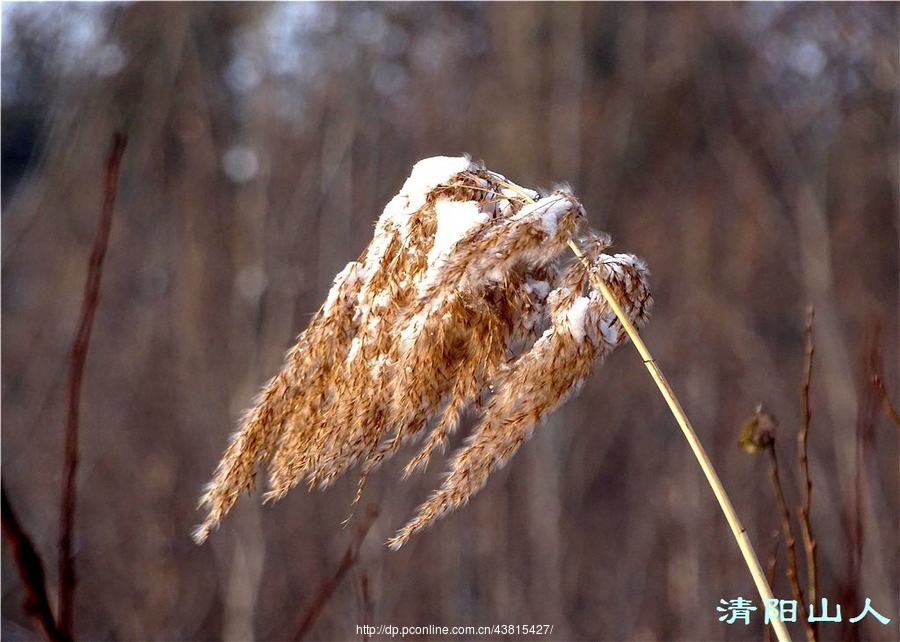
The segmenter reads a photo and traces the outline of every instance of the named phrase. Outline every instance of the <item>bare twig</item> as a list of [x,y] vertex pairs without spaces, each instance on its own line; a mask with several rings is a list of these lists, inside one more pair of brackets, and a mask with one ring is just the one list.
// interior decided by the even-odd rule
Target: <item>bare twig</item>
[[[774,585],[777,571],[778,549],[777,530],[776,533],[776,538],[774,547],[767,566],[766,575],[767,580],[770,586]],[[771,642],[772,638],[772,627],[771,624],[766,628],[765,635],[766,642]]]
[[378,515],[378,509],[370,508],[360,521],[355,535],[348,547],[338,567],[333,575],[321,585],[299,623],[291,639],[300,640],[307,635],[333,594],[348,572],[356,563],[361,545]]
[[[799,519],[806,557],[809,604],[818,603],[818,589],[816,555],[817,544],[811,530],[810,515],[812,483],[809,473],[808,454],[808,435],[811,417],[810,400],[810,389],[814,350],[813,333],[814,308],[810,305],[807,310],[807,318],[805,326],[805,360],[803,380],[801,387],[801,424],[798,439],[801,480],[803,487],[803,502],[799,511]],[[810,640],[817,640],[817,622],[807,622],[807,635]]]
[[[667,380],[617,299],[602,280],[594,280],[604,298],[615,313],[641,357],[643,362],[667,403],[672,413],[682,430],[717,499],[741,551],[763,601],[774,599],[772,592],[748,535],[741,524],[724,488],[692,426]],[[772,623],[780,642],[790,641],[790,636],[784,624],[778,619],[773,619]],[[579,259],[584,260],[584,254],[574,242],[570,241],[569,246]]]
[[15,561],[27,595],[23,606],[25,611],[39,622],[48,640],[55,641],[64,641],[68,639],[59,629],[52,613],[47,594],[43,562],[29,537],[24,531],[8,499],[5,485],[0,481],[0,492],[2,492],[2,528],[4,536],[11,548],[12,556]]
[[[802,618],[806,623],[806,603],[799,579],[799,572],[796,554],[796,540],[793,533],[790,513],[781,482],[775,442],[777,423],[774,417],[763,410],[760,404],[754,414],[743,426],[738,445],[746,451],[752,453],[764,450],[769,454],[771,466],[769,471],[782,524],[782,532],[785,539],[787,559],[785,574],[788,579],[796,602],[800,604]],[[767,578],[771,586],[774,582],[774,572]],[[809,624],[805,624],[808,638],[812,630]],[[775,559],[770,564],[770,569],[774,568]]]
[[78,460],[79,409],[83,375],[92,326],[99,299],[99,289],[103,263],[111,230],[113,209],[115,201],[120,163],[126,143],[126,135],[116,132],[113,137],[112,145],[106,163],[106,174],[101,214],[90,260],[82,307],[80,324],[72,344],[68,391],[68,405],[65,435],[64,468],[60,519],[59,560],[59,627],[64,637],[71,638],[73,631],[73,605],[76,580],[72,550],[72,540],[76,499],[75,479]]
[[785,538],[785,545],[788,561],[785,571],[795,598],[799,604],[808,639],[815,640],[815,633],[812,627],[812,623],[808,622],[806,603],[803,590],[800,584],[796,553],[796,542],[791,524],[790,513],[783,490],[780,478],[774,438],[767,449],[769,453],[771,461],[770,477],[771,477],[782,522],[782,528]]

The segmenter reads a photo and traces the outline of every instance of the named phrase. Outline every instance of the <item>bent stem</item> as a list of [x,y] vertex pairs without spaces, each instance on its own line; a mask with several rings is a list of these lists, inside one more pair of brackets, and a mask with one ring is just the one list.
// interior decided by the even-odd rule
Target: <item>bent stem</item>
[[[717,499],[742,553],[764,604],[770,604],[769,600],[774,600],[773,595],[749,537],[740,522],[723,486],[693,428],[683,409],[659,367],[613,294],[602,280],[598,278],[596,284],[614,312],[641,356],[642,360],[680,426],[698,461]],[[784,624],[777,617],[770,620],[780,642],[790,642],[791,638]],[[587,263],[584,255],[575,243],[570,240],[568,244],[580,261]]]

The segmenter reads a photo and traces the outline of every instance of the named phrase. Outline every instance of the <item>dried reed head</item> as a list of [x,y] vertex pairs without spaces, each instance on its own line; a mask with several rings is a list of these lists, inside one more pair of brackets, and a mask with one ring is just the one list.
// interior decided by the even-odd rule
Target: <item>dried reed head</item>
[[[389,202],[376,226],[374,238],[360,258],[338,274],[327,299],[289,354],[281,371],[267,384],[227,449],[200,503],[210,512],[193,536],[202,543],[243,491],[253,487],[257,466],[268,461],[269,485],[266,499],[278,499],[303,479],[311,486],[326,486],[353,464],[362,462],[360,490],[368,474],[407,441],[428,433],[424,444],[403,471],[405,475],[426,465],[434,450],[443,448],[465,409],[475,407],[481,423],[454,460],[444,484],[419,509],[418,514],[389,543],[395,549],[435,519],[465,503],[530,434],[537,423],[579,389],[595,364],[626,339],[624,330],[591,282],[600,278],[615,292],[633,323],[643,325],[650,307],[646,266],[630,254],[607,255],[608,238],[589,231],[581,204],[566,190],[544,195],[516,185],[466,158],[434,157],[418,162],[398,195]],[[582,244],[588,264],[560,258],[572,238]]]

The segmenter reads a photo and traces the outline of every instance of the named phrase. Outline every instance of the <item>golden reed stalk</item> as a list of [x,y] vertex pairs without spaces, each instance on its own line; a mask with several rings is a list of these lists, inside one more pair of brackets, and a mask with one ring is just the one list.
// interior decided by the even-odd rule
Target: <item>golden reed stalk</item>
[[[602,281],[598,280],[595,283],[612,309],[639,353],[645,365],[682,430],[717,499],[742,553],[764,604],[774,598],[749,537],[741,523],[720,480],[694,430],[687,416],[661,370],[614,295]],[[775,618],[770,621],[780,642],[790,642],[791,638],[784,624],[779,619]],[[580,260],[585,256],[574,242],[569,242],[570,248]]]

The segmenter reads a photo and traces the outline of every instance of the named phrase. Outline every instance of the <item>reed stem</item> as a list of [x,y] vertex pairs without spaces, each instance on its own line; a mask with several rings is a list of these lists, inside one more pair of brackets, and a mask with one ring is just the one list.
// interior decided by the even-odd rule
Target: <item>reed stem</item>
[[[601,279],[597,279],[596,284],[614,312],[641,356],[643,362],[675,417],[694,453],[717,499],[742,553],[765,606],[768,600],[774,600],[773,595],[749,537],[741,524],[724,488],[690,422],[679,402],[659,367],[613,294]],[[771,621],[780,642],[790,642],[791,638],[783,622],[774,617]],[[574,241],[569,241],[569,246],[577,257],[584,262],[585,257]]]

